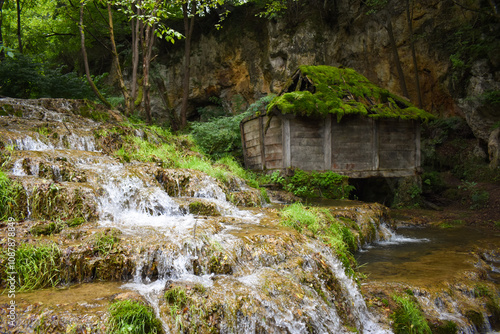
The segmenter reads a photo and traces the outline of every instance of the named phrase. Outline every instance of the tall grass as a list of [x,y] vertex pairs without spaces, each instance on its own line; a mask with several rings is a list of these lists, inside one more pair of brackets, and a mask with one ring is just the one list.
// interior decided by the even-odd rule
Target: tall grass
[[135,301],[129,300],[114,302],[109,308],[110,317],[109,317],[108,322],[107,333],[141,334],[150,333],[163,333],[163,331],[161,323],[155,316],[152,308]]
[[393,322],[393,327],[396,334],[431,334],[431,330],[425,318],[419,308],[418,305],[407,296],[394,295],[392,298],[397,303],[398,307],[392,315]]
[[322,209],[314,207],[307,207],[300,203],[294,203],[282,209],[281,214],[281,224],[293,228],[299,232],[304,233],[308,231],[315,237],[334,250],[340,260],[343,264],[347,274],[354,277],[355,273],[354,268],[356,265],[356,261],[352,253],[357,247],[356,239],[350,229],[345,226],[342,222],[332,216],[328,209]]
[[20,244],[16,250],[15,255],[15,259],[19,291],[26,291],[56,286],[60,280],[60,259],[61,253],[59,247],[54,243],[34,246],[29,244]]
[[4,172],[0,170],[0,221],[6,220],[10,217],[16,218],[17,208],[17,200],[19,195],[22,188],[19,184],[12,182]]
[[232,156],[224,156],[215,162],[197,152],[198,151],[189,136],[176,136],[172,134],[167,130],[154,126],[140,128],[145,132],[144,138],[133,136],[125,136],[124,145],[121,149],[117,150],[114,154],[124,161],[129,162],[133,160],[145,162],[156,162],[161,163],[163,167],[170,168],[181,168],[197,170],[205,173],[226,184],[232,177],[236,176],[246,180],[249,185],[258,188],[258,183],[254,174],[244,170],[238,162]]

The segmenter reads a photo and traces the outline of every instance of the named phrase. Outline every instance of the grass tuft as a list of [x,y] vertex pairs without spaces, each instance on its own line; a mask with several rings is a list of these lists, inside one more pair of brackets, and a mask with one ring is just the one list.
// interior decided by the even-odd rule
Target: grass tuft
[[163,331],[161,323],[155,316],[152,308],[135,301],[129,300],[114,302],[109,308],[110,318],[109,316],[107,333],[120,333],[133,334],[156,333],[163,333]]
[[56,286],[60,280],[60,260],[61,252],[59,248],[55,243],[35,246],[28,244],[20,244],[15,253],[17,276],[19,291],[27,291]]
[[418,306],[418,305],[407,296],[394,295],[392,298],[397,303],[398,307],[392,315],[393,322],[393,327],[396,334],[431,334],[431,330],[426,320]]

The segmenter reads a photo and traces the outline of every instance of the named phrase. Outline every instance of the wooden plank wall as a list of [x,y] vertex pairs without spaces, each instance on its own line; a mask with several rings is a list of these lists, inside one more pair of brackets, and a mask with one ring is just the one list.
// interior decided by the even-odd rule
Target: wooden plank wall
[[269,117],[265,116],[263,119],[264,133],[265,168],[270,169],[279,169],[283,168],[283,162],[282,119],[278,117],[272,117],[269,122]]
[[320,119],[300,118],[298,117],[290,120],[290,140],[291,162],[291,166],[306,170],[325,170],[324,140],[324,131],[325,119]]
[[256,170],[267,169],[271,170],[292,167],[308,170],[331,170],[356,177],[365,177],[379,175],[382,171],[386,176],[410,173],[420,165],[420,147],[419,124],[415,121],[389,120],[374,120],[369,118],[355,117],[344,117],[339,124],[335,118],[315,119],[295,117],[275,116],[270,119],[265,116],[251,119],[242,124],[242,138],[246,164],[247,168]]
[[380,169],[406,169],[413,168],[417,165],[416,158],[416,149],[417,129],[416,122],[412,121],[390,120],[381,120],[378,122],[379,142],[379,149]]
[[331,170],[344,172],[353,171],[363,171],[375,169],[374,163],[373,128],[373,123],[372,119],[354,117],[344,117],[339,124],[335,119],[332,122],[332,157],[331,159],[332,163]]
[[255,170],[262,169],[261,143],[260,130],[260,123],[259,118],[255,118],[243,123],[242,128],[242,138],[245,156],[245,163],[247,168]]

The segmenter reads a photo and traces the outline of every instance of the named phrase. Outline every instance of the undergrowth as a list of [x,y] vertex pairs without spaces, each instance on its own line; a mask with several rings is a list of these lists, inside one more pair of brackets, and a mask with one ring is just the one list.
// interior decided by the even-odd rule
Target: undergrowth
[[328,209],[312,207],[307,207],[300,203],[295,203],[286,207],[281,210],[281,224],[293,228],[299,232],[306,234],[312,234],[312,236],[320,240],[335,251],[338,257],[342,262],[347,273],[351,276],[355,276],[356,261],[353,254],[358,248],[357,240],[352,231],[346,226],[342,220],[334,218]]
[[163,333],[161,322],[156,318],[152,308],[135,301],[129,300],[122,301],[117,301],[110,305],[109,310],[110,316],[108,320],[107,333],[120,333],[133,334],[156,333]]
[[242,168],[235,158],[229,155],[222,156],[218,160],[214,161],[200,153],[198,148],[191,137],[186,135],[174,135],[169,130],[156,126],[148,126],[127,124],[127,126],[143,131],[143,136],[125,135],[123,146],[113,153],[124,162],[129,162],[134,160],[145,162],[155,162],[166,168],[180,168],[197,170],[205,173],[224,183],[228,182],[235,176],[242,178],[252,187],[258,187],[256,176],[252,173]]

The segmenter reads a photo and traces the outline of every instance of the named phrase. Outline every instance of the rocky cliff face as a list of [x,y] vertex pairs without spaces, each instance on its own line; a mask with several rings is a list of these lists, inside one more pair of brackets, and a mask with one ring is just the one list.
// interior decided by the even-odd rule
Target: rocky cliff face
[[[221,30],[209,29],[195,37],[192,47],[190,105],[192,118],[196,118],[196,108],[209,104],[209,97],[216,96],[229,108],[234,109],[244,106],[269,93],[279,93],[287,78],[302,64],[311,65],[321,64],[354,68],[375,83],[403,96],[388,31],[385,27],[390,20],[410,99],[418,105],[413,62],[410,45],[411,38],[404,3],[391,5],[390,14],[384,11],[368,15],[369,9],[360,1],[339,0],[323,7],[311,5],[296,9],[277,20],[269,20],[255,16],[256,9],[248,6],[241,7],[232,12]],[[486,93],[500,89],[500,78],[499,43],[497,39],[500,23],[498,19],[482,20],[477,13],[462,8],[450,1],[426,0],[413,3],[412,20],[419,79],[424,108],[438,115],[462,115],[467,119],[476,136],[486,143],[493,127],[500,119],[499,105],[488,105],[481,97]],[[168,52],[160,61],[169,99],[174,109],[180,109],[183,47],[182,42],[168,48]]]

